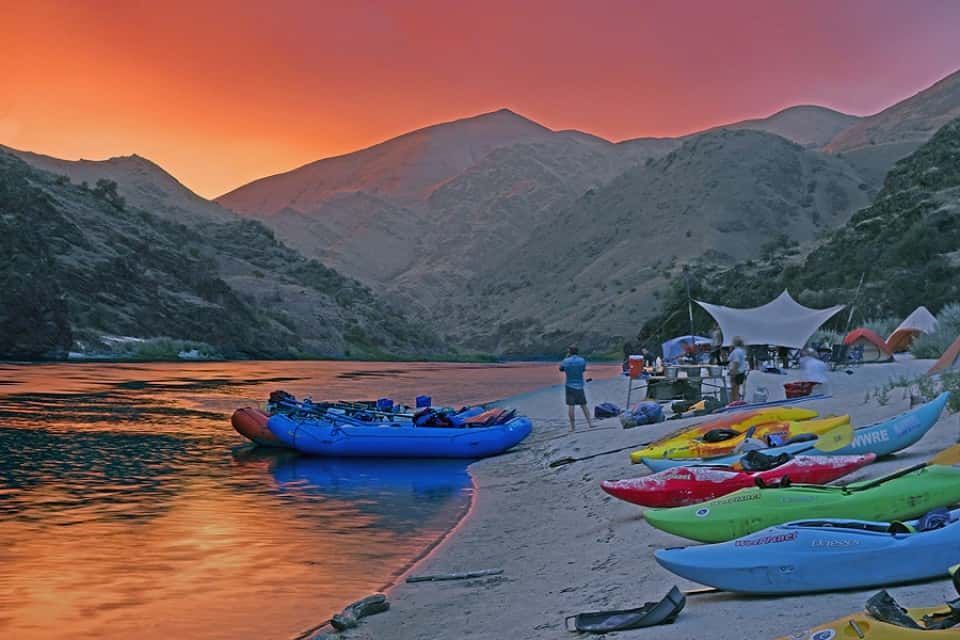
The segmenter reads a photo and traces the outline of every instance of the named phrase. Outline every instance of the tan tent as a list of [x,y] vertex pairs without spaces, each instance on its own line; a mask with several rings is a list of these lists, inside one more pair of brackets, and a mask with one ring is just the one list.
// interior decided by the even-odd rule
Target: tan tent
[[931,368],[926,375],[932,375],[944,372],[954,368],[960,369],[960,335],[947,349],[944,353]]
[[862,362],[885,362],[893,359],[893,355],[882,338],[873,331],[867,328],[859,328],[849,332],[842,342],[853,349],[856,348],[862,349]]
[[891,334],[886,341],[888,349],[892,352],[896,353],[908,350],[915,337],[921,333],[933,333],[937,327],[937,320],[924,306],[920,306],[911,313]]

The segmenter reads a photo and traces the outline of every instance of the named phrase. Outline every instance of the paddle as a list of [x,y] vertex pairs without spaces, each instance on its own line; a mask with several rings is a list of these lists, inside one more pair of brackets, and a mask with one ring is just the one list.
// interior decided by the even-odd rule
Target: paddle
[[930,464],[947,465],[951,465],[960,464],[960,444],[956,444],[943,450],[931,458]]
[[851,423],[846,423],[818,437],[814,443],[813,448],[825,452],[830,452],[838,450],[851,444],[854,438],[854,431]]
[[554,468],[577,462],[591,459],[602,456],[620,452],[631,449],[636,449],[648,446],[651,442],[646,442],[640,444],[632,445],[593,454],[577,458],[571,457],[569,456],[555,460],[549,463],[548,468]]

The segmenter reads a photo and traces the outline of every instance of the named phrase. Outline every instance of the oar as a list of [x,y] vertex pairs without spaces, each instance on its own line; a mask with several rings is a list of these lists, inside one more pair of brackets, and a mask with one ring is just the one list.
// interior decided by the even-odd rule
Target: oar
[[956,444],[943,450],[931,458],[930,464],[947,465],[951,465],[960,464],[960,444]]

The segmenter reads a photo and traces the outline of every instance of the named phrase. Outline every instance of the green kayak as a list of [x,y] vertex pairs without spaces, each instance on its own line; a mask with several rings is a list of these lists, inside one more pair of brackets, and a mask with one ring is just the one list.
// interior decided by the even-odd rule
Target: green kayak
[[850,484],[844,487],[809,485],[742,489],[723,497],[689,506],[646,510],[643,515],[651,525],[667,532],[690,539],[705,542],[721,542],[744,536],[764,528],[800,519],[823,518],[839,518],[878,521],[889,521],[918,517],[932,509],[960,502],[960,469],[952,466],[922,464],[879,478]]

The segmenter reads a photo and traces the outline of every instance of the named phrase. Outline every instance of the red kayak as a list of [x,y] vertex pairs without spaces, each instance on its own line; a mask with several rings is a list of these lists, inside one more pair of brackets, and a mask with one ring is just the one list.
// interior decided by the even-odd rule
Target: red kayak
[[283,443],[273,435],[267,426],[269,415],[257,408],[246,407],[236,410],[231,418],[231,423],[237,432],[257,444],[265,446],[286,447]]
[[743,488],[757,486],[758,482],[767,485],[777,484],[786,477],[792,483],[823,484],[839,478],[872,462],[877,457],[872,453],[861,455],[831,456],[797,456],[776,467],[766,470],[752,472],[734,469],[728,466],[703,466],[677,467],[639,478],[602,482],[601,487],[610,495],[629,502],[649,507],[673,507],[690,505],[722,496]]

